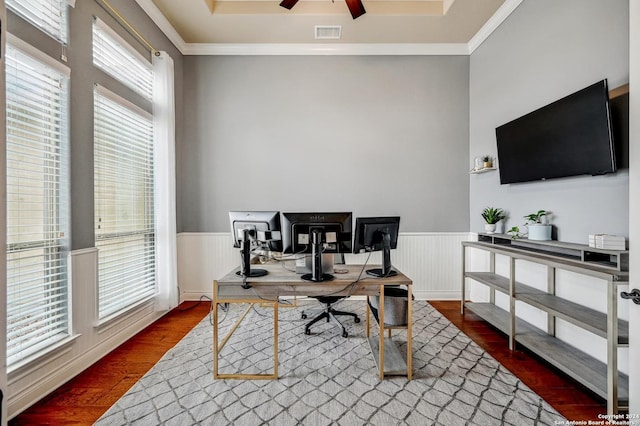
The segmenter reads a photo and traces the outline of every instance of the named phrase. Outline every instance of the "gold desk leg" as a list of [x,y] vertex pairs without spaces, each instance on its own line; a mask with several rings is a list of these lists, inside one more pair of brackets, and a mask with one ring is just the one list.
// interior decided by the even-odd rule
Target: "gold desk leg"
[[407,321],[407,379],[410,380],[412,379],[412,297],[412,285],[407,285],[408,293]]
[[[247,380],[258,379],[278,379],[278,301],[273,301],[274,313],[274,368],[272,374],[243,374],[239,373],[231,374],[218,374],[218,357],[220,352],[228,340],[255,304],[251,303],[229,331],[221,343],[218,346],[218,324],[217,305],[214,312],[214,340],[213,344],[214,360],[214,379],[243,379]],[[217,298],[214,297],[214,304],[218,305]],[[218,285],[214,280],[214,290]]]
[[279,304],[277,300],[273,303],[274,311],[274,342],[274,368],[273,379],[278,379],[278,363],[279,365],[278,356],[278,312]]
[[254,305],[254,303],[251,303],[229,331],[221,343],[219,344],[217,349],[218,353],[221,351],[229,339],[246,316],[250,311]]
[[379,341],[379,376],[380,380],[384,380],[384,285],[380,285],[379,306]]
[[213,312],[213,373],[214,379],[218,378],[218,352],[217,348],[218,336],[218,310],[217,312],[218,304],[217,299],[218,289],[218,285],[217,280],[213,280],[213,302],[212,304]]
[[370,296],[367,296],[366,311],[366,337],[369,338],[370,336],[370,308],[369,306]]

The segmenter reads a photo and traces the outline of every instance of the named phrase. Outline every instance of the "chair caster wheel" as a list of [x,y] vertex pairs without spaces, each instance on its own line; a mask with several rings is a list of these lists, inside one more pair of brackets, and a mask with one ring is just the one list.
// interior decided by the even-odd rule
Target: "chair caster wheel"
[[347,338],[348,336],[348,334],[345,330],[342,334],[342,337]]
[[360,319],[357,317],[355,317],[354,320],[355,323],[360,323]]
[[305,333],[306,335],[310,335],[311,333],[309,329],[305,329]]
[[302,312],[301,318],[303,319],[307,319],[307,315],[303,313]]

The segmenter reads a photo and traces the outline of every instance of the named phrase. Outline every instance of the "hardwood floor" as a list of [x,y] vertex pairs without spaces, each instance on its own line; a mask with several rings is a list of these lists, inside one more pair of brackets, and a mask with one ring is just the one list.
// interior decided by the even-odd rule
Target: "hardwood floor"
[[207,302],[185,302],[139,333],[131,339],[110,353],[88,369],[65,384],[48,396],[10,421],[8,425],[91,425],[149,370],[166,352],[176,344],[198,323],[208,314],[211,304]]
[[[198,323],[209,312],[210,303],[186,302],[151,325],[88,369],[9,422],[9,425],[91,425],[137,381],[172,347]],[[459,312],[459,301],[430,301],[432,305],[454,324],[562,414],[570,420],[597,420],[597,414],[606,413],[605,401],[590,392],[540,359],[524,350],[508,351],[506,336],[470,312],[462,316]]]

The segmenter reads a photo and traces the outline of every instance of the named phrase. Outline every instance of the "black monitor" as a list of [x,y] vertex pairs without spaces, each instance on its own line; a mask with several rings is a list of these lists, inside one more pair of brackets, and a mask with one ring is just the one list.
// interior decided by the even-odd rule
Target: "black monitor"
[[322,264],[322,253],[350,253],[352,249],[352,212],[317,213],[282,213],[282,240],[284,253],[312,253],[312,270],[311,274],[302,275],[301,279],[317,282],[332,280],[334,277],[330,274],[323,273]]
[[354,253],[378,251],[382,251],[382,268],[375,268],[366,271],[368,275],[379,277],[395,276],[398,273],[392,269],[390,254],[390,249],[396,249],[399,230],[400,216],[394,216],[392,217],[362,217],[356,218],[354,245]]
[[253,249],[262,249],[274,251],[282,251],[280,225],[280,213],[276,211],[229,211],[229,217],[234,247],[240,248],[241,258],[241,266],[237,274],[246,277],[265,276],[268,272],[263,269],[251,269],[250,262],[250,256]]

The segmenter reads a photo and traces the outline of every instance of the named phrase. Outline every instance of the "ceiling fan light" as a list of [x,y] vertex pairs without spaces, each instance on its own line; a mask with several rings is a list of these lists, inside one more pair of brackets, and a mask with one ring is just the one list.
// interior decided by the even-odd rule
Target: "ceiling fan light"
[[361,0],[345,0],[345,1],[354,20],[366,13],[366,11],[363,4]]
[[[364,6],[361,0],[345,0],[349,10],[354,20],[360,16],[366,13]],[[296,4],[299,0],[282,0],[279,5],[284,8],[291,10]]]
[[289,10],[299,1],[297,0],[281,0],[283,1],[279,4],[280,6]]

